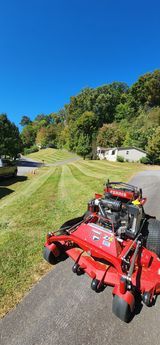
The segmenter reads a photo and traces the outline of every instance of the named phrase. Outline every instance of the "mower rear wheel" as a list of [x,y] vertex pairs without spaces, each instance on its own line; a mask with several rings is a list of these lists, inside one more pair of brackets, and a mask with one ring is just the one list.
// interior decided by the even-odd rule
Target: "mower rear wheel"
[[47,247],[45,247],[43,252],[43,256],[45,260],[49,263],[53,265],[57,263],[58,262],[58,258],[56,257],[55,256],[51,250]]
[[66,233],[66,230],[68,230],[75,225],[81,222],[82,220],[83,222],[83,216],[79,216],[81,217],[77,217],[69,220],[62,224],[60,228],[61,232],[62,234],[62,232]]
[[120,319],[124,322],[128,323],[131,320],[132,316],[132,312],[129,304],[123,299],[117,295],[114,295],[113,297],[112,308],[112,312]]
[[148,234],[146,242],[146,248],[151,251],[155,252],[158,256],[159,258],[160,256],[160,221],[156,219],[150,218],[149,220],[148,218],[147,230]]

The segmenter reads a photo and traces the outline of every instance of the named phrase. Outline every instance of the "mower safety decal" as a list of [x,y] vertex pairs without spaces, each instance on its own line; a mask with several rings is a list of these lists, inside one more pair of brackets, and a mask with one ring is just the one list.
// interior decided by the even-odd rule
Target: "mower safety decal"
[[108,247],[110,247],[110,243],[111,244],[109,241],[103,240],[102,244]]
[[102,238],[104,238],[104,240],[106,240],[110,242],[113,242],[114,238],[115,237],[106,235]]

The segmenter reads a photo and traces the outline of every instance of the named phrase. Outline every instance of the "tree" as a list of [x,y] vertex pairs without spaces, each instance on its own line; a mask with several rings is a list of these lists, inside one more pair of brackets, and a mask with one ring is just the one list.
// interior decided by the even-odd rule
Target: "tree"
[[21,133],[21,137],[24,147],[27,147],[28,148],[34,145],[35,143],[36,135],[37,131],[37,127],[33,124],[35,123],[32,123],[24,127]]
[[160,91],[160,70],[155,70],[155,71],[151,73],[147,73],[140,77],[136,83],[131,87],[130,92],[138,104],[139,105],[143,105],[147,104],[152,107],[156,106],[160,106],[160,94],[159,89]]
[[77,119],[76,124],[76,128],[78,133],[80,132],[85,134],[89,134],[88,135],[90,138],[94,132],[97,131],[98,127],[98,119],[94,112],[88,111],[86,111]]
[[118,123],[119,122],[123,119],[129,119],[134,117],[135,113],[135,109],[132,107],[130,105],[127,101],[125,104],[121,103],[116,106],[115,113],[115,121],[116,119]]
[[154,163],[155,163],[159,164],[160,162],[160,126],[158,126],[155,131],[155,132],[151,138],[148,142],[148,144],[146,148],[147,150],[149,159]]
[[103,147],[108,147],[121,146],[121,145],[123,141],[124,136],[122,132],[119,128],[117,124],[115,123],[111,124],[104,124],[102,128],[100,128],[98,133],[97,140],[97,144]]
[[39,146],[43,147],[47,145],[47,128],[43,127],[41,127],[37,133],[36,140],[36,144]]
[[27,125],[31,123],[31,121],[29,117],[27,116],[22,116],[22,118],[20,124],[22,127]]
[[8,119],[6,114],[1,114],[0,117],[0,156],[5,155],[5,156],[9,156],[13,158],[16,158],[17,154],[21,152],[22,150],[22,142],[20,136],[19,131],[15,124],[13,123]]
[[69,141],[70,135],[68,126],[66,125],[60,133],[59,135],[58,146],[60,148],[65,147],[63,148],[69,149]]
[[95,134],[96,132],[97,134],[98,124],[98,119],[96,115],[92,112],[87,111],[83,113],[82,114],[76,121],[70,121],[68,126],[69,130],[69,148],[74,151],[76,151],[80,135],[82,134],[82,136],[87,137],[89,141],[89,146],[91,150],[92,143],[92,139]]
[[89,136],[86,134],[81,133],[78,140],[78,144],[76,150],[77,154],[81,155],[85,160],[86,157],[91,151]]
[[53,125],[51,125],[47,127],[42,127],[38,130],[36,138],[36,144],[41,146],[41,147],[49,145],[49,144],[55,147],[56,147],[57,142],[56,139],[57,138],[56,127]]

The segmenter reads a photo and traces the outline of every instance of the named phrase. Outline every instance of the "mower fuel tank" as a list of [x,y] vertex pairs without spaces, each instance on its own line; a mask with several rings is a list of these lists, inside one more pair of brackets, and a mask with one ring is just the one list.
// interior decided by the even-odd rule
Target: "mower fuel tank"
[[101,199],[101,203],[102,203],[104,207],[106,207],[112,211],[116,211],[117,212],[121,211],[122,207],[122,205],[121,201],[116,200],[112,199],[104,198],[106,199]]
[[87,246],[88,246],[92,256],[92,249],[94,251],[96,250],[95,246],[96,247],[116,257],[119,255],[122,249],[113,232],[112,231],[105,228],[94,223],[87,223],[89,224],[82,223],[78,228],[72,235],[86,242]]

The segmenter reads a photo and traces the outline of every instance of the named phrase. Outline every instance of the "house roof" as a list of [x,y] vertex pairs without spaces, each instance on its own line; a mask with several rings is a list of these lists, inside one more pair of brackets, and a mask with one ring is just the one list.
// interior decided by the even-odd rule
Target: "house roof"
[[101,149],[102,150],[108,151],[109,150],[116,150],[114,149],[121,150],[129,150],[134,149],[144,153],[146,153],[146,151],[140,148],[134,147],[136,146],[122,147],[114,147],[106,148],[98,146],[97,148]]

